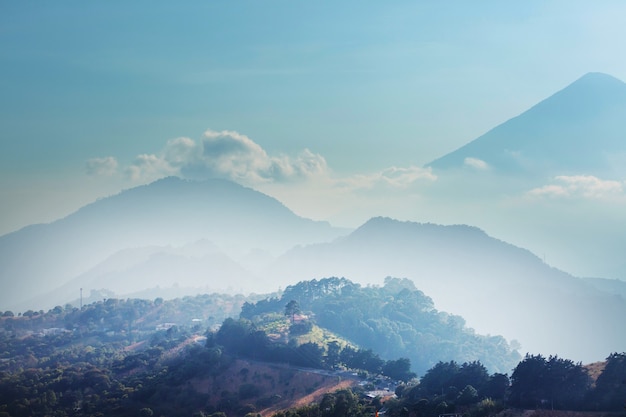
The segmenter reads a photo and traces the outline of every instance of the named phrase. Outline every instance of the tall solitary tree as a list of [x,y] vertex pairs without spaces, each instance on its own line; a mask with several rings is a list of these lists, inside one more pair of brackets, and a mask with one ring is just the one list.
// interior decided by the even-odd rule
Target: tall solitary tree
[[298,302],[294,300],[290,300],[292,301],[289,301],[285,308],[285,316],[286,316],[290,317],[292,325],[294,323],[295,319],[295,315],[301,312],[300,307]]

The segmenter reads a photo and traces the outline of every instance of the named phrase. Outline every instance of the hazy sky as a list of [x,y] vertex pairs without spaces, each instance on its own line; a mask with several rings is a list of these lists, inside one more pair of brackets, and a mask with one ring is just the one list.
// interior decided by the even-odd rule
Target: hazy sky
[[626,4],[622,1],[484,1],[480,2],[370,1],[191,1],[183,3],[152,1],[112,1],[0,2],[0,235],[30,224],[55,220],[100,197],[171,174],[191,178],[226,177],[275,196],[300,215],[353,227],[376,214],[416,220],[465,221],[451,210],[439,218],[421,207],[422,189],[435,186],[436,177],[422,165],[470,141],[564,87],[589,71],[600,71],[626,81]]

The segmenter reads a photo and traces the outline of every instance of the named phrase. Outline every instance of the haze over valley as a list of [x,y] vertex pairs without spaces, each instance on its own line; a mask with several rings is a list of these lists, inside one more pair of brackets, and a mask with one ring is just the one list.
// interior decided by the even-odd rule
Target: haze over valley
[[[388,417],[400,417],[405,409],[424,417],[466,410],[473,417],[495,415],[496,406],[568,408],[615,409],[622,387],[608,389],[626,349],[626,62],[622,55],[626,7],[619,2],[575,3],[556,1],[543,2],[435,5],[424,2],[320,4],[191,2],[185,7],[158,1],[128,4],[40,4],[35,10],[16,3],[0,6],[0,144],[0,387],[27,386],[31,368],[45,373],[51,384],[39,398],[40,416],[93,403],[124,415],[152,415],[151,405],[177,416],[175,402],[185,403],[184,412],[221,417],[268,417],[282,408],[317,402],[332,389],[354,389],[362,375],[397,379]],[[520,374],[526,365],[567,368],[576,391],[551,387],[531,395],[520,389]],[[107,374],[107,381],[83,388],[55,380],[56,370]],[[25,401],[1,394],[0,415],[30,415]],[[314,368],[304,386],[296,384],[297,365]],[[166,402],[165,385],[181,398]],[[481,379],[467,382],[463,373],[479,372]],[[366,404],[380,412],[383,401]],[[447,382],[432,377],[447,371]]]
[[[75,301],[82,288],[86,297],[117,296],[176,296],[206,292],[269,293],[302,280],[339,276],[370,285],[379,285],[386,276],[409,278],[443,310],[464,317],[469,326],[484,334],[498,334],[517,341],[528,351],[545,353],[560,352],[578,360],[593,361],[626,344],[619,323],[626,313],[622,276],[624,265],[620,255],[624,223],[614,222],[611,233],[603,229],[613,217],[584,219],[585,207],[565,207],[563,202],[552,203],[569,214],[553,221],[551,230],[527,229],[550,245],[547,235],[567,232],[574,237],[590,228],[603,232],[601,240],[576,241],[550,251],[576,254],[581,245],[587,249],[579,262],[597,273],[585,277],[565,268],[556,269],[545,257],[490,236],[473,225],[442,225],[374,217],[355,229],[334,227],[328,222],[314,221],[296,215],[276,199],[227,179],[193,180],[170,176],[99,200],[56,222],[31,226],[0,237],[1,275],[6,277],[1,302],[10,310],[45,309]],[[621,183],[599,180],[620,175],[619,168],[609,156],[626,152],[620,132],[626,133],[626,84],[605,74],[589,74],[517,117],[497,127],[463,147],[428,164],[424,170],[445,186],[475,188],[485,210],[500,210],[499,220],[530,227],[525,221],[539,214],[529,204],[534,199],[557,199],[577,192],[599,198],[620,198]],[[247,142],[230,132],[208,135],[201,146],[237,146]],[[447,203],[449,196],[439,196],[425,194],[424,207]],[[596,341],[592,344],[576,343],[581,331]],[[540,185],[550,177],[566,185]],[[524,217],[512,215],[523,207],[528,210]],[[605,254],[600,258],[593,255],[599,249]],[[547,220],[537,218],[537,227]],[[603,140],[589,139],[600,134]],[[504,195],[517,192],[519,197]]]

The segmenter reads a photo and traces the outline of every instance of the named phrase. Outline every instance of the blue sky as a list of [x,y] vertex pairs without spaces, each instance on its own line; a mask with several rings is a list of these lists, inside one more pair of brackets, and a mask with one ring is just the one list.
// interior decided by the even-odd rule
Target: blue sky
[[355,227],[371,216],[383,214],[410,220],[450,222],[481,221],[467,214],[481,209],[465,206],[463,215],[436,215],[424,207],[421,190],[437,181],[422,165],[467,143],[591,71],[605,72],[626,81],[626,60],[624,52],[626,5],[620,1],[433,2],[415,1],[375,2],[371,1],[317,2],[275,1],[189,1],[182,5],[164,1],[112,1],[6,2],[0,4],[0,235],[30,224],[55,220],[94,200],[170,174],[199,178],[222,175],[275,196],[300,215]]

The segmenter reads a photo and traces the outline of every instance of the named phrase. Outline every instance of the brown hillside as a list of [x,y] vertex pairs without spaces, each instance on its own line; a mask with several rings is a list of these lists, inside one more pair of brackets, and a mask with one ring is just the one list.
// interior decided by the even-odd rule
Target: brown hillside
[[320,400],[325,393],[331,392],[356,385],[358,380],[327,374],[323,371],[305,370],[284,365],[261,363],[238,359],[230,367],[219,375],[202,378],[197,378],[191,381],[192,386],[197,392],[209,394],[210,398],[209,404],[215,406],[224,398],[230,395],[237,395],[241,404],[250,404],[254,406],[255,410],[263,416],[269,416],[280,410],[302,406]]

